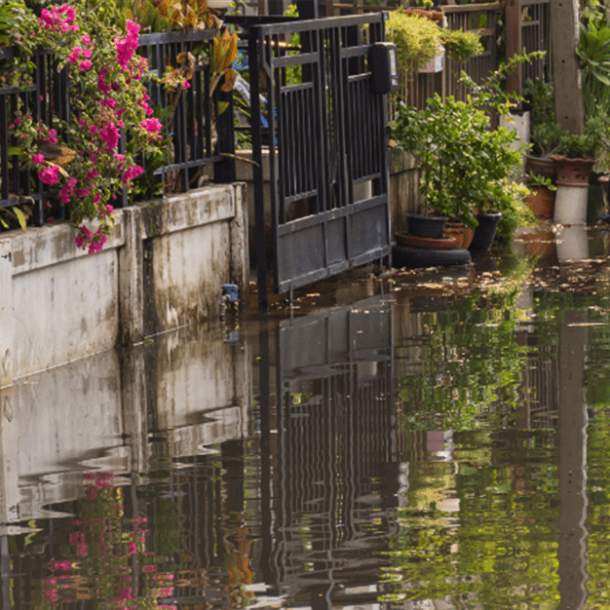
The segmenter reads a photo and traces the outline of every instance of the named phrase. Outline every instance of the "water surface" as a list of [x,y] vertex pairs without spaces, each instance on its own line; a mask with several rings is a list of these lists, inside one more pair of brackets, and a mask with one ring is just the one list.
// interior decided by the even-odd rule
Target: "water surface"
[[[465,271],[418,273],[362,279],[350,287],[336,280],[298,298],[295,309],[182,331],[156,338],[152,344],[18,381],[2,416],[1,585],[3,608],[162,608],[463,609],[602,609],[610,606],[610,382],[609,265],[604,261],[570,263],[510,257],[478,261],[476,274]],[[333,307],[319,307],[332,292]]]

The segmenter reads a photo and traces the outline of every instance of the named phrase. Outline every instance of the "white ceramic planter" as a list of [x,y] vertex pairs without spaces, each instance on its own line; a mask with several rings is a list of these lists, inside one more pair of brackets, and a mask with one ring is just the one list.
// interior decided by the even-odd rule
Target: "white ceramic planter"
[[420,73],[436,73],[440,72],[444,69],[445,49],[443,45],[439,45],[436,56],[419,70]]
[[558,185],[555,200],[554,223],[568,225],[586,225],[587,217],[588,194],[589,190],[588,186],[572,186]]
[[208,5],[207,3],[208,8],[220,11],[224,11],[228,9],[232,0],[208,0]]

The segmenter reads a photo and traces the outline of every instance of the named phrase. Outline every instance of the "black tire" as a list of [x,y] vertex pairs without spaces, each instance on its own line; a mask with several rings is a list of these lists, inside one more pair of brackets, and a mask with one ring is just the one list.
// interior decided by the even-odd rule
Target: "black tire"
[[395,268],[411,268],[447,267],[464,266],[471,263],[471,256],[469,251],[465,249],[437,250],[430,250],[398,246],[392,247],[392,263]]

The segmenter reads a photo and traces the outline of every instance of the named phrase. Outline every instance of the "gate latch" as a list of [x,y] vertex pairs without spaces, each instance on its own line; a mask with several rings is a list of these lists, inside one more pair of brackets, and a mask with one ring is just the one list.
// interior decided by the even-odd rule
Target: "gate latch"
[[372,45],[369,52],[369,69],[372,75],[373,88],[376,93],[385,94],[391,91],[399,88],[399,77],[396,45],[389,42],[377,42]]

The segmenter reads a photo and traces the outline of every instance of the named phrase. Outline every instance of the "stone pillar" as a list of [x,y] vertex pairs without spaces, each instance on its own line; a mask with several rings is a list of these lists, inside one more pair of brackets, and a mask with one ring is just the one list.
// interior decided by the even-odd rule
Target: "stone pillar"
[[12,385],[13,379],[13,316],[12,293],[12,250],[10,240],[0,241],[0,389],[6,386]]
[[120,221],[124,235],[124,245],[119,252],[119,344],[127,346],[142,341],[144,337],[144,298],[142,209],[137,206],[133,206],[120,211],[121,216]]
[[234,212],[234,216],[230,223],[230,245],[231,249],[230,260],[230,275],[232,283],[237,284],[239,288],[240,308],[246,308],[249,302],[249,271],[250,267],[249,258],[249,246],[248,231],[249,227],[248,212],[248,205],[245,195],[246,184],[241,183],[233,184]]

